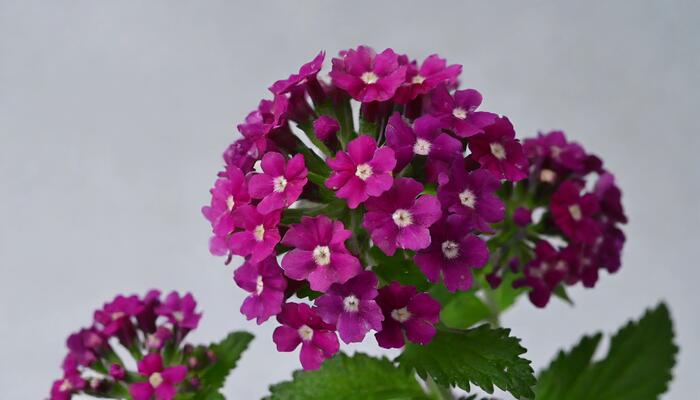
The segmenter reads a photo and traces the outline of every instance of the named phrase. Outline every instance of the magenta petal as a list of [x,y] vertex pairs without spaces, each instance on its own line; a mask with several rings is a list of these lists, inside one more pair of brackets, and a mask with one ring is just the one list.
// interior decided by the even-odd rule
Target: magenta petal
[[362,342],[366,333],[371,329],[368,325],[356,311],[355,313],[342,313],[338,318],[337,327],[341,340],[347,344],[351,343]]
[[171,400],[177,395],[177,390],[173,386],[165,384],[160,384],[155,390],[155,400]]
[[142,359],[138,363],[138,370],[141,374],[146,375],[150,375],[155,372],[159,372],[163,370],[162,358],[161,358],[160,354],[152,353],[147,355]]
[[433,325],[426,321],[421,319],[416,318],[412,318],[404,323],[406,330],[407,337],[411,342],[418,343],[424,345],[430,342],[436,333],[436,329]]
[[424,249],[430,245],[431,241],[429,230],[422,226],[414,224],[399,230],[396,238],[396,242],[398,246],[405,249],[416,250]]
[[301,342],[301,338],[297,330],[288,326],[284,325],[276,328],[273,333],[273,341],[276,345],[277,351],[284,352],[289,352],[294,351]]
[[161,374],[165,381],[171,384],[176,384],[184,380],[187,374],[187,368],[182,365],[177,365],[164,369]]
[[312,252],[298,249],[296,249],[287,253],[282,260],[282,267],[285,273],[285,275],[294,280],[301,280],[306,279],[309,275],[316,267],[316,265],[312,257]]
[[321,349],[308,342],[303,342],[300,353],[300,361],[304,370],[314,370],[319,368],[325,359],[323,352]]
[[324,352],[325,357],[330,357],[339,351],[339,341],[337,335],[334,331],[320,330],[316,330],[312,339],[312,344],[320,349]]
[[376,144],[373,138],[367,135],[361,135],[349,142],[347,147],[349,155],[356,164],[368,163],[372,158],[377,148]]
[[249,192],[251,197],[258,199],[263,198],[269,194],[273,192],[273,179],[271,176],[264,174],[256,174],[251,177],[248,184]]
[[285,175],[285,166],[286,162],[285,158],[282,154],[275,152],[271,152],[264,155],[261,162],[261,167],[265,174],[272,177],[283,176]]
[[403,331],[400,324],[396,321],[391,319],[384,322],[381,331],[376,333],[375,337],[380,347],[389,349],[394,348],[401,348],[405,345]]
[[248,232],[237,232],[232,235],[229,241],[229,246],[232,253],[238,255],[242,256],[246,256],[251,253],[252,249],[255,245],[256,241],[252,233]]
[[149,400],[154,392],[152,386],[147,382],[137,382],[129,385],[129,392],[134,400]]

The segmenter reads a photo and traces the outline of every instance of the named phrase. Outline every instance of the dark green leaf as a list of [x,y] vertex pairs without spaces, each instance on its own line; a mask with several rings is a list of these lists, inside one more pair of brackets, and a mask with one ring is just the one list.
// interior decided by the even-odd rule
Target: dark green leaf
[[358,352],[352,357],[340,353],[324,363],[320,369],[315,371],[298,371],[294,372],[292,381],[284,382],[271,386],[269,399],[274,400],[352,400],[356,399],[369,400],[380,400],[393,399],[398,400],[421,399],[428,399],[412,373],[403,369],[397,368],[392,362],[385,358],[374,358]]
[[537,399],[564,399],[567,391],[572,387],[576,380],[585,370],[589,365],[601,338],[601,334],[597,334],[593,336],[584,336],[578,344],[568,353],[561,351],[548,368],[540,373],[536,387]]
[[429,375],[439,384],[449,386],[457,386],[469,392],[471,382],[489,393],[493,393],[494,385],[520,398],[530,399],[534,397],[531,387],[535,384],[534,372],[530,366],[530,361],[519,356],[527,351],[519,344],[520,340],[509,335],[510,330],[502,328],[493,329],[486,325],[466,331],[455,331],[439,330],[431,343],[424,346],[409,343],[398,359],[402,366],[416,371],[423,379]]
[[560,299],[566,303],[570,305],[574,305],[573,301],[568,294],[564,286],[560,284],[560,285],[557,286],[553,292],[554,296]]
[[204,370],[201,375],[202,393],[216,393],[224,385],[226,378],[230,372],[236,365],[242,354],[246,349],[253,338],[252,334],[245,332],[233,332],[220,342],[212,344],[210,347],[214,353],[216,358],[215,362]]
[[458,292],[444,305],[440,314],[440,320],[447,326],[452,328],[465,329],[470,327],[478,322],[487,320],[491,316],[491,312],[481,300],[471,291],[467,292]]
[[430,285],[425,276],[418,268],[413,261],[412,257],[406,252],[399,250],[392,256],[387,256],[377,247],[370,248],[370,256],[376,263],[373,270],[382,281],[386,282],[397,281],[402,284],[415,286],[418,290],[423,291],[428,289]]

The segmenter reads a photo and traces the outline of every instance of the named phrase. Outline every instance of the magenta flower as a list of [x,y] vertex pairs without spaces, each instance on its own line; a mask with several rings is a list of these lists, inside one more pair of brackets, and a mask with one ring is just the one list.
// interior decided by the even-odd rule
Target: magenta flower
[[232,212],[239,206],[250,202],[250,197],[248,193],[248,187],[243,172],[237,167],[232,165],[227,167],[225,173],[216,182],[214,187],[210,190],[212,197],[210,205],[202,207],[202,213],[212,225],[214,236],[210,241],[210,251],[215,255],[225,255],[228,251],[225,245],[225,237],[234,230],[235,220]]
[[394,152],[390,147],[377,148],[375,140],[368,135],[362,135],[348,143],[347,152],[339,151],[335,157],[327,160],[328,165],[334,170],[325,183],[326,187],[337,191],[336,195],[347,200],[348,207],[355,209],[361,203],[365,202],[370,196],[375,197],[380,195],[391,188],[393,180],[391,173],[396,164]]
[[373,329],[379,332],[382,328],[382,322],[384,318],[380,308],[374,300],[378,293],[376,288],[378,283],[376,275],[370,271],[365,271],[343,284],[333,284],[327,292],[315,301],[318,312],[324,322],[336,325],[340,338],[346,343],[361,342],[369,330]]
[[273,211],[287,207],[296,201],[301,194],[304,186],[307,182],[308,171],[305,166],[303,154],[298,154],[294,156],[287,162],[282,154],[275,152],[271,152],[263,155],[261,166],[263,173],[253,175],[249,182],[249,194],[256,199],[262,199],[256,209],[262,214],[267,214]]
[[73,394],[85,388],[86,382],[77,371],[66,372],[63,378],[53,382],[50,394],[50,400],[70,400]]
[[600,207],[601,211],[606,217],[615,222],[626,223],[627,219],[621,201],[622,192],[615,183],[615,177],[611,173],[603,172],[599,177],[595,184],[594,193],[600,201]]
[[387,49],[377,55],[372,48],[365,46],[360,46],[355,50],[351,49],[340,53],[341,58],[333,58],[332,63],[332,70],[329,74],[334,85],[347,92],[355,99],[364,103],[375,101],[387,101],[393,97],[398,87],[404,82],[406,74],[406,66],[399,65],[398,56],[392,49]]
[[407,65],[407,70],[405,82],[397,89],[394,99],[397,103],[404,104],[414,99],[420,95],[425,94],[434,89],[441,84],[452,86],[457,82],[457,78],[461,72],[463,66],[456,64],[448,66],[446,60],[440,57],[436,54],[432,54],[425,59],[419,68],[415,61]]
[[240,169],[245,173],[252,171],[255,162],[260,159],[262,152],[258,150],[255,141],[246,138],[242,138],[237,140],[227,147],[223,155],[223,158],[227,166],[234,166]]
[[287,97],[280,95],[275,95],[273,100],[261,100],[258,109],[248,114],[244,123],[237,126],[239,132],[247,139],[251,140],[254,144],[259,154],[265,153],[270,145],[270,139],[268,136],[273,130],[279,128],[286,123],[285,117],[288,106],[288,101]]
[[388,191],[379,197],[370,199],[366,203],[366,212],[363,222],[363,227],[369,231],[373,242],[387,255],[393,255],[398,247],[403,249],[418,250],[428,247],[430,240],[429,227],[440,218],[441,214],[440,204],[434,195],[425,195],[417,197],[423,190],[423,185],[411,178],[400,178],[395,180],[394,186]]
[[536,138],[526,139],[523,143],[523,149],[528,158],[533,159],[538,158],[542,164],[541,169],[548,170],[560,174],[573,171],[576,172],[582,172],[585,167],[585,161],[587,156],[584,149],[578,144],[574,142],[568,142],[563,131],[552,131],[546,134],[539,133]]
[[131,319],[141,312],[143,308],[143,304],[139,298],[134,295],[126,297],[122,295],[117,295],[112,302],[105,303],[102,309],[94,311],[94,320],[102,327],[101,332],[104,336],[109,337],[116,336],[123,345],[127,347],[131,344],[134,339],[136,334],[135,327]]
[[316,79],[316,76],[322,67],[325,56],[325,51],[320,51],[313,60],[301,66],[297,74],[292,74],[286,79],[276,81],[269,89],[274,95],[279,95],[287,93],[294,88],[305,83],[309,79]]
[[282,306],[282,311],[276,318],[282,326],[276,328],[273,334],[273,339],[279,352],[292,352],[301,344],[300,360],[303,368],[307,370],[318,369],[324,360],[331,357],[339,351],[339,343],[334,326],[324,323],[316,312],[308,304],[287,303]]
[[66,345],[70,352],[67,357],[71,361],[64,362],[64,369],[68,370],[78,366],[89,366],[98,359],[100,353],[109,348],[107,340],[95,328],[84,328],[79,331],[70,335],[66,341]]
[[119,380],[123,380],[126,376],[126,371],[122,365],[118,364],[111,364],[108,373],[109,371],[109,376],[119,381]]
[[323,215],[316,217],[303,217],[300,223],[291,226],[282,240],[283,244],[294,248],[282,258],[282,266],[287,276],[295,280],[308,280],[312,290],[325,292],[334,283],[344,283],[359,273],[362,269],[359,260],[347,251],[344,243],[352,235],[351,231],[344,229],[343,223],[339,221],[333,221]]
[[472,269],[480,268],[484,266],[488,260],[489,253],[485,242],[471,233],[472,226],[464,217],[457,215],[451,215],[433,225],[430,231],[432,240],[430,246],[416,254],[413,260],[431,282],[438,283],[442,277],[446,288],[452,292],[459,290],[465,291],[470,289],[473,283]]
[[556,224],[564,233],[568,237],[575,241],[587,244],[593,244],[598,238],[601,232],[600,227],[593,216],[599,211],[599,202],[597,197],[593,194],[586,194],[581,196],[581,187],[572,181],[564,181],[551,198],[550,209],[554,220]]
[[241,313],[245,315],[248,320],[256,318],[257,324],[261,324],[272,316],[278,314],[281,310],[284,299],[284,292],[287,286],[287,283],[278,264],[276,257],[273,254],[257,264],[247,261],[234,271],[234,280],[238,286],[250,293],[241,306]]
[[445,85],[438,85],[432,93],[431,104],[433,114],[442,120],[446,127],[454,132],[458,136],[466,138],[483,132],[485,127],[492,124],[498,116],[489,112],[476,111],[482,101],[482,97],[480,93],[473,89],[459,90],[454,93],[454,97],[451,95]]
[[376,333],[375,337],[379,345],[384,348],[400,348],[404,346],[404,332],[409,341],[423,345],[428,344],[436,333],[435,325],[439,320],[440,304],[427,293],[416,293],[416,288],[412,286],[404,286],[395,281],[381,288],[376,299],[377,304],[381,307],[384,317],[381,331]]
[[390,118],[385,132],[388,146],[394,150],[397,161],[395,171],[400,172],[416,156],[427,156],[426,173],[429,180],[435,181],[440,173],[446,172],[452,161],[462,156],[463,147],[460,141],[442,132],[442,124],[440,120],[429,115],[422,116],[415,120],[412,128],[397,111]]
[[492,124],[484,128],[484,133],[471,137],[469,143],[469,148],[475,161],[479,162],[483,167],[489,170],[499,178],[509,180],[515,182],[527,177],[527,171],[528,163],[526,158],[523,153],[522,146],[515,137],[515,132],[512,125],[508,119],[504,117],[500,117]]
[[160,400],[171,400],[176,396],[177,392],[176,386],[185,379],[187,372],[187,368],[183,365],[177,365],[166,368],[163,367],[163,361],[161,355],[157,353],[150,353],[138,362],[138,370],[141,375],[148,379],[144,382],[137,382],[129,385],[129,392],[134,400],[149,400],[153,398]]
[[202,314],[195,311],[197,303],[190,292],[181,297],[178,292],[172,291],[165,299],[163,303],[159,306],[155,310],[158,315],[165,316],[174,326],[189,330],[196,329]]
[[325,141],[332,139],[340,129],[339,122],[334,118],[324,115],[320,115],[313,123],[314,132],[320,140]]
[[441,176],[437,194],[441,204],[450,212],[464,216],[471,225],[484,232],[488,232],[492,230],[489,224],[501,221],[505,213],[505,205],[496,194],[496,190],[500,187],[500,182],[488,171],[481,169],[469,172],[464,167],[464,163],[459,159],[452,168],[449,175],[445,174]]
[[160,351],[164,346],[166,341],[171,339],[173,337],[173,333],[171,329],[165,326],[159,326],[154,333],[148,334],[146,336],[145,344],[147,349],[151,351]]
[[525,227],[532,223],[532,214],[531,210],[525,207],[518,207],[513,213],[513,220],[515,224],[521,227]]
[[250,261],[254,263],[260,262],[272,253],[276,244],[280,241],[280,235],[278,230],[278,226],[281,215],[281,211],[274,211],[264,215],[258,212],[255,207],[248,205],[244,205],[237,209],[235,213],[235,217],[238,226],[244,229],[244,231],[233,233],[230,238],[228,245],[232,253],[241,256],[251,256]]
[[524,277],[514,282],[514,287],[530,287],[531,289],[528,295],[532,303],[538,307],[544,307],[548,302],[554,289],[560,283],[566,278],[570,270],[576,270],[578,263],[574,248],[570,247],[560,252],[555,249],[550,243],[544,240],[539,240],[535,246],[535,258],[524,267]]

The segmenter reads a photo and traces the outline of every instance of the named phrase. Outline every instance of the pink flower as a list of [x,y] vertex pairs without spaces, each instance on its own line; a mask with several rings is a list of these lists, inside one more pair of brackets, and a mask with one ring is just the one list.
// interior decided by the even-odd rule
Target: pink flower
[[471,150],[473,159],[493,173],[497,177],[501,179],[506,179],[515,182],[523,179],[527,177],[527,171],[528,163],[526,158],[523,153],[522,146],[515,137],[515,132],[512,125],[508,119],[504,117],[500,117],[491,125],[484,128],[484,133],[471,137],[469,143],[469,149]]
[[102,328],[100,332],[108,338],[116,336],[123,345],[128,347],[134,339],[136,334],[134,323],[131,318],[134,317],[142,311],[143,307],[142,301],[135,295],[129,296],[117,295],[112,302],[105,303],[103,309],[94,311],[94,320]]
[[185,379],[187,372],[187,368],[182,365],[178,365],[166,368],[163,367],[163,361],[160,354],[156,353],[150,353],[138,362],[138,369],[139,373],[147,378],[148,381],[132,383],[129,387],[129,392],[134,400],[148,400],[154,397],[159,400],[171,400],[176,396],[177,392],[176,386]]
[[313,123],[314,132],[320,140],[325,141],[332,139],[340,129],[339,122],[334,118],[324,115],[320,115]]
[[366,135],[361,135],[347,144],[348,152],[339,151],[335,157],[327,160],[328,165],[332,168],[333,172],[325,183],[326,187],[337,191],[336,195],[347,200],[348,206],[353,209],[366,200],[371,196],[379,196],[391,187],[393,180],[391,173],[396,164],[396,160],[392,149],[387,147],[378,148],[374,139]]
[[425,195],[417,197],[423,190],[423,185],[411,178],[400,178],[395,180],[394,186],[388,191],[379,197],[368,200],[366,204],[366,212],[363,222],[363,227],[368,230],[375,245],[388,255],[393,255],[397,247],[402,249],[419,250],[430,245],[429,227],[440,218],[442,214],[440,204],[434,195]]
[[278,95],[284,94],[288,92],[292,89],[300,85],[302,85],[309,79],[316,79],[317,73],[321,70],[325,56],[325,51],[320,51],[314,59],[300,67],[299,72],[291,75],[286,79],[276,81],[269,89],[273,94]]
[[564,233],[568,237],[575,241],[593,245],[600,235],[601,231],[600,227],[593,216],[599,211],[599,199],[593,194],[586,194],[581,196],[581,188],[575,183],[571,181],[564,181],[551,198],[550,209],[554,220],[557,225]]
[[346,249],[344,242],[351,236],[352,232],[345,229],[341,221],[333,221],[322,215],[317,217],[304,216],[299,224],[292,225],[283,238],[282,244],[295,248],[287,253],[282,260],[282,266],[287,276],[295,280],[308,280],[311,288],[318,291],[325,291],[334,283],[344,283],[349,279],[357,275],[362,269],[359,260]]
[[293,203],[299,198],[306,183],[308,171],[305,166],[304,161],[304,155],[298,154],[293,157],[286,163],[285,157],[281,153],[271,152],[263,156],[261,165],[263,173],[254,175],[250,178],[249,185],[249,192],[251,196],[256,199],[262,199],[257,206],[257,210],[262,214],[267,214],[273,211],[287,207]]
[[50,400],[70,400],[73,394],[79,392],[86,386],[86,382],[77,371],[66,372],[63,378],[53,382],[50,394]]
[[165,299],[163,303],[159,306],[155,310],[158,315],[165,316],[174,326],[188,330],[196,329],[201,318],[202,314],[195,311],[197,304],[190,292],[181,297],[178,292],[172,291]]
[[241,256],[251,256],[250,262],[258,263],[273,253],[275,245],[280,241],[280,235],[278,230],[278,226],[281,215],[281,211],[274,211],[264,215],[258,212],[255,207],[249,205],[245,205],[236,210],[235,217],[238,226],[244,229],[244,231],[233,233],[228,241],[228,245],[232,253]]
[[454,97],[451,95],[445,85],[440,85],[432,92],[431,103],[433,114],[439,118],[445,123],[447,128],[451,129],[457,135],[461,137],[470,137],[483,132],[485,126],[491,125],[496,120],[497,116],[493,113],[476,111],[482,101],[482,97],[480,93],[473,89],[459,90],[454,93]]
[[336,58],[332,60],[333,67],[330,76],[334,85],[346,91],[355,99],[364,103],[375,101],[385,101],[391,99],[399,86],[404,82],[407,67],[399,65],[398,56],[392,49],[387,49],[378,55],[371,47],[360,46],[355,50],[351,49],[340,53],[341,58]]
[[272,131],[283,126],[287,122],[285,118],[288,106],[288,101],[287,97],[280,95],[275,95],[273,100],[261,100],[258,109],[248,114],[244,123],[238,125],[238,129],[245,138],[251,140],[254,144],[259,154],[264,154],[270,146],[274,147],[274,145],[270,145],[270,140],[268,136]]
[[366,334],[370,329],[381,331],[383,316],[381,310],[374,300],[378,293],[376,288],[378,283],[376,275],[370,271],[365,271],[343,284],[333,284],[328,292],[314,301],[318,311],[324,322],[336,325],[341,339],[346,343],[361,342]]
[[394,98],[397,103],[404,104],[414,99],[420,95],[425,94],[436,88],[440,84],[451,86],[457,82],[457,78],[461,72],[463,66],[456,64],[448,66],[445,59],[441,58],[436,54],[432,54],[425,59],[419,68],[414,61],[408,65],[405,82],[399,87]]
[[375,334],[375,338],[380,346],[386,348],[400,348],[404,346],[404,334],[412,342],[424,345],[429,343],[436,333],[435,325],[439,320],[440,304],[427,293],[416,293],[416,288],[412,286],[404,286],[396,282],[392,282],[380,289],[376,301],[381,308],[384,315],[381,331]]
[[234,230],[235,220],[232,212],[239,206],[250,202],[250,197],[248,193],[248,187],[243,172],[237,167],[232,165],[227,167],[225,173],[216,182],[214,187],[210,190],[212,197],[210,205],[202,207],[202,213],[212,225],[214,236],[210,242],[210,250],[213,255],[225,255],[227,252],[226,246],[221,244],[221,241]]
[[308,304],[287,303],[282,306],[282,311],[276,318],[282,326],[276,328],[273,334],[273,339],[279,352],[292,352],[301,344],[300,360],[303,368],[307,370],[318,369],[326,358],[330,358],[339,351],[339,342],[333,325],[324,323],[316,312]]
[[273,254],[259,263],[255,264],[248,261],[235,270],[234,279],[238,286],[250,293],[241,306],[241,313],[245,315],[249,320],[255,318],[258,324],[261,324],[272,316],[277,314],[281,311],[284,300],[284,292],[287,286],[287,283],[278,264],[275,256]]

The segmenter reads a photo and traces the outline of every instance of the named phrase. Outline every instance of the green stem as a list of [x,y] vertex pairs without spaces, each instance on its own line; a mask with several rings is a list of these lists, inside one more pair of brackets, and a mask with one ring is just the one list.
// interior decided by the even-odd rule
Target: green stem
[[310,121],[306,121],[297,125],[306,135],[309,140],[327,157],[333,154],[327,146],[318,138],[313,130],[313,127]]
[[435,400],[454,400],[454,397],[452,393],[449,389],[442,386],[438,384],[434,380],[429,374],[426,380],[427,390],[428,388],[428,394]]

